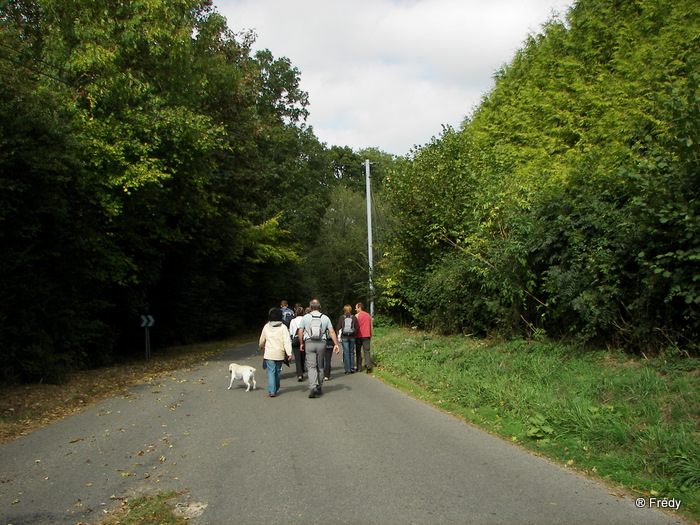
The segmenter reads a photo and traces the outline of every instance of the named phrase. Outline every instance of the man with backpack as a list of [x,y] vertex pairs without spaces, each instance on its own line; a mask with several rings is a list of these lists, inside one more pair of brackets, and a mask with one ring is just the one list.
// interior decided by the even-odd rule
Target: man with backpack
[[329,318],[320,312],[321,304],[315,299],[310,302],[311,312],[305,315],[300,322],[298,333],[300,344],[300,350],[306,354],[306,361],[310,393],[309,398],[319,397],[322,393],[324,357],[327,335],[331,338],[334,344],[332,352],[339,354],[339,348],[336,333]]
[[281,303],[282,320],[285,325],[289,328],[291,321],[295,316],[294,311],[290,309],[286,300],[282,300]]

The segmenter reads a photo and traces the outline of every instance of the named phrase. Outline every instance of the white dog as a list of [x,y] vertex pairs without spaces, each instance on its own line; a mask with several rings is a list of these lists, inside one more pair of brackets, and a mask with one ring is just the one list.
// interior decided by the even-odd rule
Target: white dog
[[256,387],[256,382],[254,376],[256,369],[253,367],[245,365],[239,365],[235,363],[229,364],[230,382],[228,389],[232,389],[231,388],[235,379],[242,379],[247,387],[246,392],[250,391],[250,383],[252,380],[253,386],[253,391]]

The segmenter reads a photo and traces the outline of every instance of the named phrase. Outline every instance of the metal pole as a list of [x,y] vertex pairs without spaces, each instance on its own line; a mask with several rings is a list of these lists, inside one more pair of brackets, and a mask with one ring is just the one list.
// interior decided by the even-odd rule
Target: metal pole
[[367,214],[368,249],[369,273],[370,306],[370,315],[374,317],[374,303],[373,280],[373,252],[372,229],[371,198],[370,169],[370,159],[365,159],[366,181],[366,192]]

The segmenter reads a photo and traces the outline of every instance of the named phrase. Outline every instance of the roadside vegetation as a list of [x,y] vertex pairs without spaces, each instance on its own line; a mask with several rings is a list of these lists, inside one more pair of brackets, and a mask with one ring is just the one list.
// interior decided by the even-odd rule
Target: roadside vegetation
[[405,159],[399,159],[382,188],[393,226],[380,263],[381,313],[427,330],[509,338],[516,333],[527,338],[544,332],[552,338],[576,339],[581,348],[621,348],[638,355],[660,352],[700,356],[700,223],[699,219],[700,93],[700,21],[695,0],[670,0],[612,3],[606,0],[578,0],[564,20],[553,20],[543,26],[495,77],[495,85],[459,130],[445,129],[443,135]]
[[508,441],[576,470],[640,496],[682,500],[680,512],[698,521],[700,517],[700,359],[666,359],[663,355],[650,359],[633,357],[621,352],[581,350],[577,347],[540,340],[513,339],[509,341],[496,342],[464,336],[443,336],[410,329],[379,328],[373,338],[373,355],[378,364],[377,373],[387,383]]
[[[361,151],[321,143],[306,123],[308,96],[300,87],[300,72],[286,57],[277,57],[269,50],[254,51],[255,32],[233,33],[210,0],[54,1],[4,0],[0,9],[0,189],[0,384],[62,383],[73,370],[96,368],[128,360],[143,339],[138,316],[146,314],[155,317],[154,349],[235,336],[260,317],[249,305],[261,305],[261,312],[285,299],[321,294],[325,305],[344,304],[350,293],[364,295],[367,257],[355,211],[343,207],[343,215],[328,213],[342,196],[344,203],[363,198],[365,183],[362,163],[368,158],[378,163],[372,171],[376,187],[393,156],[371,147]],[[313,253],[318,274],[335,276],[326,286],[302,267],[307,253]],[[321,233],[307,226],[327,214]],[[325,252],[321,248],[340,236],[345,242]]]
[[63,2],[12,0],[2,3],[0,41],[0,139],[5,153],[0,159],[0,277],[0,384],[60,383],[74,370],[87,370],[127,360],[143,339],[139,315],[155,317],[154,349],[229,337],[245,329],[272,305],[317,297],[332,315],[348,302],[369,302],[364,160],[370,160],[375,226],[373,284],[378,310],[395,322],[447,334],[473,333],[482,337],[564,337],[586,348],[623,348],[632,355],[700,356],[700,225],[698,203],[700,144],[700,24],[696,0],[662,0],[612,3],[607,0],[577,0],[566,16],[546,21],[494,76],[494,86],[459,125],[399,158],[373,147],[360,150],[320,142],[306,122],[310,98],[301,88],[301,71],[269,50],[254,51],[255,32],[233,33],[209,0],[111,2],[107,0]]

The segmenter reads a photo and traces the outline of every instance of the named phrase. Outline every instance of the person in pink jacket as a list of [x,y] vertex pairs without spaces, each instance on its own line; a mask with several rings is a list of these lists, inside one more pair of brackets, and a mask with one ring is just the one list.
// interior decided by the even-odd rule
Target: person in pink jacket
[[370,346],[370,342],[372,331],[372,318],[369,313],[364,311],[364,307],[362,303],[358,303],[355,305],[356,317],[359,325],[359,329],[356,334],[356,359],[358,371],[360,369],[362,361],[362,351],[364,351],[364,360],[366,372],[370,373],[372,368],[371,363]]

